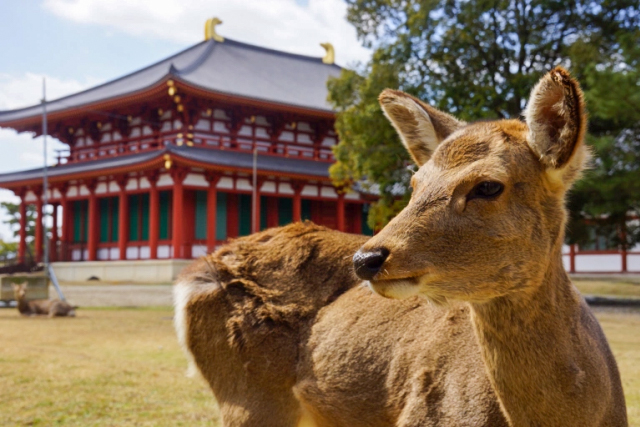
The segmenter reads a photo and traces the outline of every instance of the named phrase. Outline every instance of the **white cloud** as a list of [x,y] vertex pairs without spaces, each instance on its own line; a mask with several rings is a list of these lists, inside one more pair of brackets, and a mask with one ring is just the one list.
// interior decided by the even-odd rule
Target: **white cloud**
[[217,16],[225,22],[217,29],[222,36],[270,48],[314,56],[322,56],[324,52],[320,46],[319,42],[329,42],[335,45],[337,62],[344,66],[357,61],[366,61],[371,54],[357,42],[355,29],[346,21],[346,3],[342,0],[310,0],[306,6],[299,5],[293,0],[147,0],[45,0],[44,7],[57,16],[81,23],[95,24],[136,36],[143,36],[193,44],[203,40],[204,23],[207,18]]
[[[30,133],[19,134],[12,129],[0,129],[0,173],[4,173],[41,167],[43,163],[43,142],[41,137],[34,139]],[[0,110],[18,108],[37,104],[42,97],[42,81],[43,75],[28,73],[18,76],[0,73]],[[73,93],[95,84],[93,78],[83,82],[72,80],[65,80],[47,76],[47,97],[53,99]],[[67,148],[64,144],[53,138],[48,138],[48,164],[54,163],[55,150]],[[14,240],[12,232],[4,222],[7,218],[5,212],[0,212],[0,238],[8,240]],[[19,200],[11,191],[0,189],[0,201],[18,202]]]
[[46,78],[47,92],[47,99],[55,99],[88,88],[100,82],[98,80],[89,78],[82,82],[71,79],[61,79],[54,77],[28,72],[21,75],[16,75],[4,73],[0,73],[0,111],[31,106],[39,103],[42,98],[42,92],[43,78]]

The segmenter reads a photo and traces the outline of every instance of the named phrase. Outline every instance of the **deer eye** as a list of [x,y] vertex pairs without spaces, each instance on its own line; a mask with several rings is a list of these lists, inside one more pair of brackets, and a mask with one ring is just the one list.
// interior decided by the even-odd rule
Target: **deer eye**
[[498,182],[494,181],[484,181],[476,185],[468,195],[467,198],[469,200],[476,198],[489,199],[493,199],[498,197],[502,193],[504,189],[504,185]]

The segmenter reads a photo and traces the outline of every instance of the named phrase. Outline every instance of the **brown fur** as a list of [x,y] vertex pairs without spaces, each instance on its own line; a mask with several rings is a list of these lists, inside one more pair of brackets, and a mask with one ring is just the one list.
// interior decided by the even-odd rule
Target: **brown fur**
[[186,292],[186,297],[177,296],[178,316],[184,316],[184,335],[180,332],[181,322],[177,317],[178,332],[200,371],[211,387],[219,404],[224,426],[420,426],[443,425],[470,426],[501,426],[506,424],[482,365],[481,356],[473,337],[468,308],[461,306],[439,309],[420,297],[402,301],[381,298],[362,286],[353,273],[351,257],[367,238],[337,232],[307,222],[270,230],[232,242],[211,255],[198,261],[182,273],[176,284],[176,293]]
[[[561,268],[560,255],[564,226],[563,196],[587,156],[581,140],[573,141],[573,151],[563,166],[565,149],[542,149],[549,160],[542,164],[526,123],[507,121],[467,125],[423,104],[402,102],[398,111],[410,119],[411,133],[425,111],[433,128],[422,135],[433,139],[413,157],[424,164],[413,179],[414,192],[410,205],[377,236],[365,243],[365,237],[347,235],[307,223],[269,230],[233,242],[185,270],[175,285],[176,327],[180,341],[212,389],[220,407],[224,426],[487,426],[626,425],[625,405],[617,369],[599,326]],[[362,285],[352,272],[351,255],[363,244],[361,251],[384,246],[391,251],[382,271],[370,284],[377,293],[404,300],[380,298]],[[468,200],[466,196],[479,180],[499,180],[507,185],[503,194],[494,201]],[[381,95],[383,108],[401,134],[405,123],[386,107],[408,96],[396,91]],[[410,150],[419,140],[404,136],[403,140]],[[573,105],[582,106],[580,97]]]
[[36,300],[26,301],[26,294],[27,284],[26,282],[20,285],[13,285],[15,299],[17,303],[17,307],[20,313],[25,316],[46,315],[50,317],[63,316],[74,317],[76,307],[72,306],[66,302],[58,299],[48,300]]
[[[456,130],[444,140],[413,178],[414,193],[408,206],[359,251],[359,259],[385,248],[389,255],[371,281],[372,288],[386,297],[403,297],[420,294],[437,302],[462,301],[469,303],[473,328],[478,341],[487,373],[507,417],[513,426],[627,426],[625,403],[617,367],[600,326],[564,271],[561,255],[566,217],[563,199],[589,156],[583,142],[586,125],[583,97],[578,84],[564,69],[556,68],[543,77],[533,91],[525,114],[526,123],[511,120],[472,124]],[[499,196],[489,199],[474,197],[474,187],[485,180],[504,183],[504,190]]]

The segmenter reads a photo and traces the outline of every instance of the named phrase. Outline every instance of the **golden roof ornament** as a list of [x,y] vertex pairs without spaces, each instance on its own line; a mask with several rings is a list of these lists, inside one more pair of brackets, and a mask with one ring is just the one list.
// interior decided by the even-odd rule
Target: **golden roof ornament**
[[327,42],[328,43],[320,43],[321,46],[325,49],[326,53],[324,57],[322,58],[322,62],[326,64],[334,64],[335,60],[335,52],[334,48],[332,44]]
[[224,38],[220,35],[216,33],[216,26],[223,23],[219,18],[214,17],[207,20],[205,24],[205,41],[212,39],[218,42],[223,42]]

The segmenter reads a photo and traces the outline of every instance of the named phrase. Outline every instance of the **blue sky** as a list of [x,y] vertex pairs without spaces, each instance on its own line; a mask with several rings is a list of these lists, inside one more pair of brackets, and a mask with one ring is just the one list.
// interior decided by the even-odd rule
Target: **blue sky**
[[[42,78],[46,77],[48,98],[52,99],[72,93],[118,77],[160,60],[202,40],[205,19],[218,15],[223,21],[217,32],[227,37],[272,48],[321,57],[324,52],[318,43],[328,41],[334,44],[338,64],[345,65],[368,60],[369,52],[358,44],[354,30],[344,19],[346,8],[343,0],[32,0],[7,0],[0,3],[0,110],[13,109],[38,103],[41,97]],[[18,134],[12,130],[0,128],[0,173],[33,168],[42,166],[42,141],[27,134]],[[0,201],[17,200],[12,192],[0,189]],[[0,238],[11,241],[10,230],[0,222]],[[50,139],[50,153],[65,146]]]

